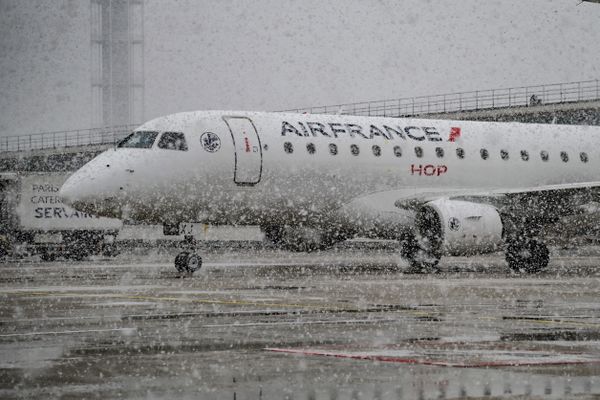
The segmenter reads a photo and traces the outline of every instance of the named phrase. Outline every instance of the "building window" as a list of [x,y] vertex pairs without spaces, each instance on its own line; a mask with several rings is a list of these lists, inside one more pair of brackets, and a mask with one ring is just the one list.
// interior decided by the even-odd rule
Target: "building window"
[[542,161],[547,162],[549,159],[549,153],[547,151],[543,150],[540,152],[540,156],[542,160]]
[[438,158],[443,158],[444,156],[444,149],[440,147],[436,147],[435,151]]
[[521,157],[523,161],[528,161],[529,159],[529,155],[527,151],[525,150],[521,150],[520,155],[521,153]]
[[588,157],[587,153],[583,152],[580,153],[580,158],[583,163],[587,163],[589,161],[589,157]]
[[567,152],[564,152],[564,151],[560,153],[561,160],[566,163],[567,161],[568,163],[569,159]]
[[489,153],[487,149],[481,149],[480,152],[481,157],[483,160],[487,160],[489,157]]
[[314,144],[312,143],[308,143],[306,147],[309,154],[314,154],[316,152],[316,148]]
[[402,150],[400,146],[396,146],[393,148],[394,154],[397,157],[401,157],[402,155]]
[[503,160],[507,160],[509,159],[509,155],[508,151],[504,150],[502,150],[500,151],[501,159]]
[[378,157],[381,155],[381,150],[380,146],[376,145],[373,145],[372,147],[372,151],[375,156]]
[[465,150],[462,148],[457,148],[456,150],[456,154],[459,159],[464,159],[465,155]]
[[284,145],[284,151],[289,154],[293,153],[293,145],[289,142],[285,142]]
[[329,146],[329,151],[331,155],[337,155],[338,153],[338,148],[336,144],[332,143],[330,143]]
[[416,157],[420,158],[423,157],[423,148],[418,146],[414,148],[415,153]]
[[351,151],[351,154],[355,156],[358,156],[360,151],[358,145],[354,144],[353,143],[350,147]]

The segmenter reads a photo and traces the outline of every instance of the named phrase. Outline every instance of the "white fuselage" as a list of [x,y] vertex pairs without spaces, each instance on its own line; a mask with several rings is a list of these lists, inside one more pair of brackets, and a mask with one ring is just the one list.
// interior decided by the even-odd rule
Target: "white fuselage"
[[[68,203],[103,216],[120,217],[156,223],[196,221],[219,224],[270,224],[274,223],[320,225],[339,221],[367,228],[382,218],[399,225],[412,223],[411,214],[394,207],[394,200],[420,193],[451,193],[458,191],[533,188],[550,185],[596,181],[600,167],[600,129],[596,127],[416,119],[250,112],[227,112],[210,111],[181,113],[155,119],[139,127],[136,131],[154,131],[159,133],[151,148],[114,148],[101,154],[73,175],[60,192]],[[162,132],[182,132],[185,136],[188,150],[172,150],[159,147]]]

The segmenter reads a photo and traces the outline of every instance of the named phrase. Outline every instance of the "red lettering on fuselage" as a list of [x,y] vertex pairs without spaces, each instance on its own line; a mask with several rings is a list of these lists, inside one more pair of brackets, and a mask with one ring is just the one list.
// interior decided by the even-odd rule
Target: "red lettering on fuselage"
[[418,165],[412,164],[410,169],[411,175],[426,176],[439,176],[446,173],[448,169],[446,165],[430,165],[432,164],[424,165]]
[[451,142],[455,142],[460,138],[461,134],[461,128],[459,127],[451,127],[451,129],[449,137],[449,141]]

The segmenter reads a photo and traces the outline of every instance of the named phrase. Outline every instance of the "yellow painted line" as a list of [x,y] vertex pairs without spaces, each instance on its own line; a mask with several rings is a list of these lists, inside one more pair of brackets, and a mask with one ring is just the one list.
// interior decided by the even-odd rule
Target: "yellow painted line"
[[600,326],[600,323],[588,322],[577,321],[565,320],[543,319],[529,319],[525,318],[521,319],[517,318],[511,318],[509,319],[502,319],[505,321],[511,321],[530,322],[550,325],[554,324],[563,325],[573,325],[589,327],[596,327]]
[[[291,307],[314,308],[332,308],[325,305],[301,304],[275,303],[271,303],[255,301],[237,300],[220,300],[198,299],[189,298],[167,297],[141,296],[122,296],[127,299],[146,300],[171,301],[179,302],[183,302],[207,304],[243,305],[265,306],[278,307]],[[337,308],[341,311],[345,310],[342,308]]]
[[[319,309],[343,312],[359,312],[362,311],[355,308],[346,308],[333,304],[286,303],[274,303],[257,301],[239,300],[227,300],[205,299],[182,297],[168,297],[137,295],[130,295],[107,293],[85,293],[75,294],[63,292],[35,291],[29,292],[5,292],[5,294],[13,294],[22,297],[54,296],[64,298],[90,297],[153,301],[162,301],[192,303],[203,304],[213,304],[263,307]],[[591,322],[551,319],[538,319],[525,317],[521,318],[517,317],[513,317],[506,319],[503,317],[481,316],[475,318],[479,320],[498,321],[514,321],[547,325],[570,325],[584,327],[600,327],[600,322]],[[443,313],[433,313],[425,311],[415,310],[388,310],[382,309],[381,312],[391,312],[409,314],[416,317],[444,317]]]
[[341,311],[353,311],[356,309],[350,308],[342,308],[329,305],[304,304],[300,303],[272,303],[256,301],[236,300],[226,300],[198,299],[182,297],[165,297],[137,295],[128,295],[105,293],[85,293],[75,294],[63,292],[12,292],[21,297],[27,297],[48,296],[64,298],[91,298],[110,298],[157,301],[166,301],[209,304],[242,305],[267,306],[278,307],[291,307],[314,308],[322,308],[335,309]]

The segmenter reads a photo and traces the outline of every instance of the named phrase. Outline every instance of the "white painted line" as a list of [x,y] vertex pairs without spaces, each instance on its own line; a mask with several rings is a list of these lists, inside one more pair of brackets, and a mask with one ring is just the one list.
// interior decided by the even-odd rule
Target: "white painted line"
[[376,320],[372,319],[363,319],[361,320],[328,320],[306,321],[296,321],[274,322],[239,323],[221,324],[214,324],[202,325],[202,328],[232,327],[266,326],[297,325],[315,325],[338,324],[372,324],[392,322],[396,322],[399,320],[393,319],[380,319]]
[[11,334],[0,334],[0,337],[15,337],[30,336],[53,335],[78,334],[85,333],[110,332],[117,331],[131,332],[136,330],[136,328],[114,328],[112,329],[104,329],[82,330],[56,331],[38,332],[17,333]]

